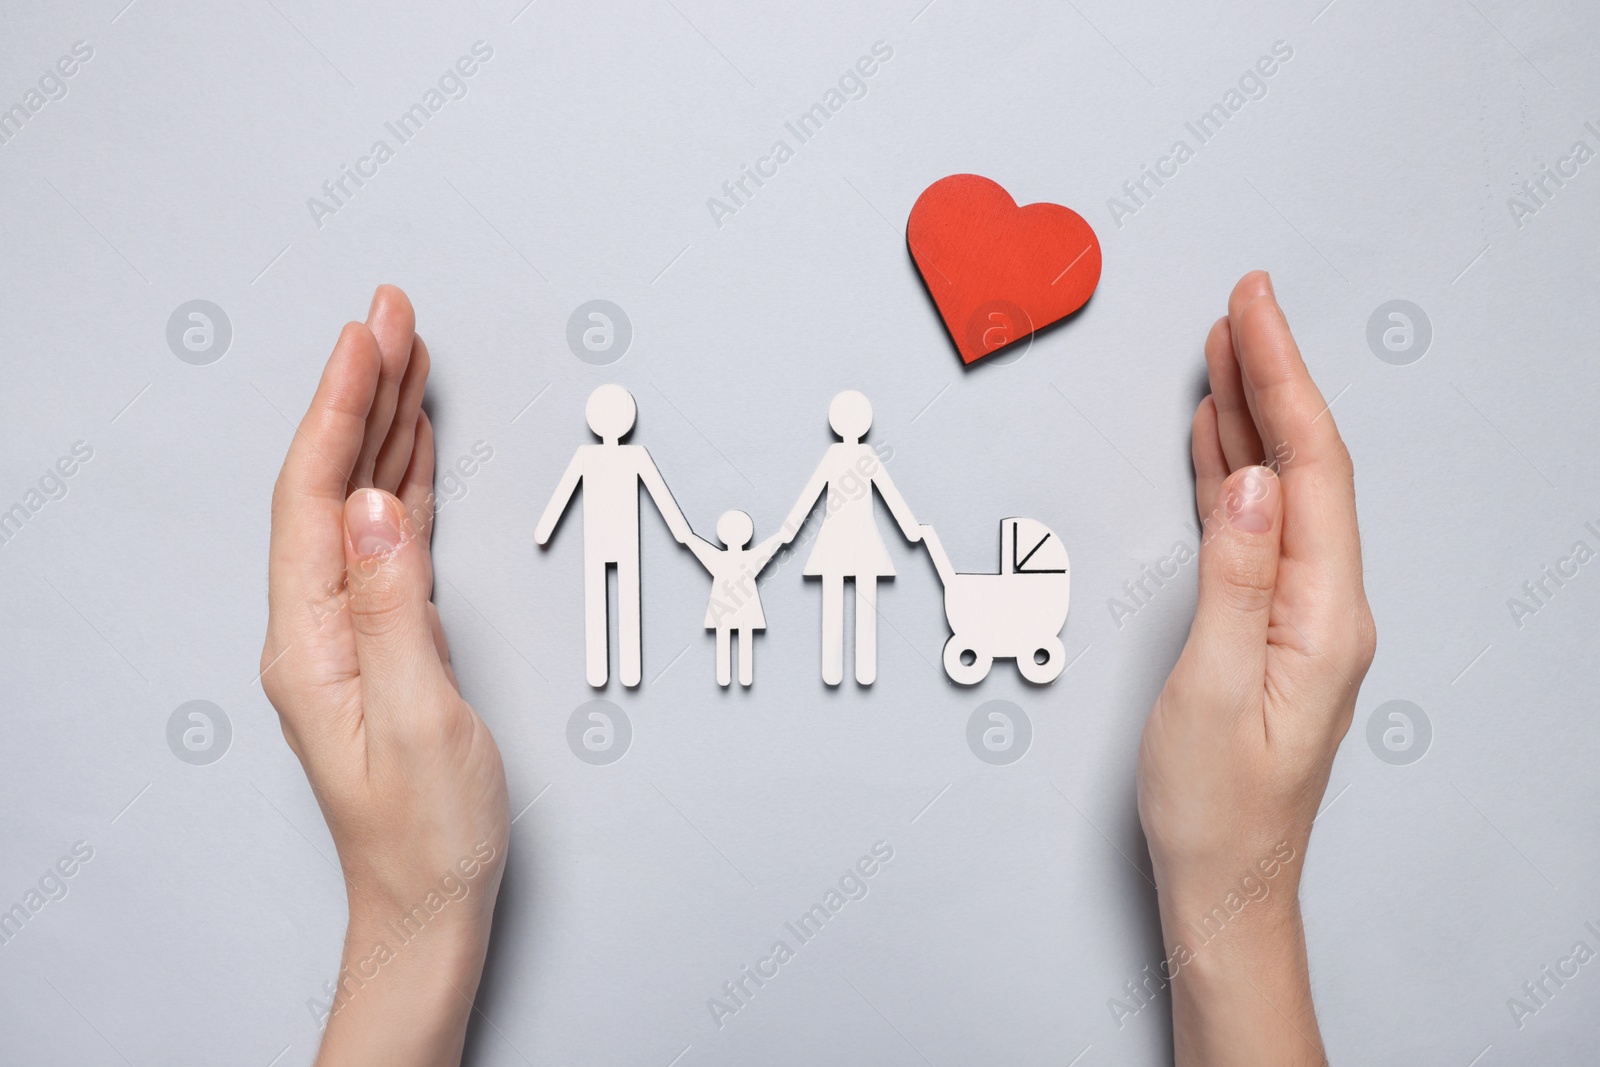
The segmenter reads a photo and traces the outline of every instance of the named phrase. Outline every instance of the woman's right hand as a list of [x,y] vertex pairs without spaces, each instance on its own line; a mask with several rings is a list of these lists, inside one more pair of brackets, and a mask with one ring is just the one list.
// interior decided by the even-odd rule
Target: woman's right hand
[[1187,642],[1147,721],[1139,753],[1138,807],[1152,857],[1173,986],[1174,1031],[1178,1065],[1324,1063],[1310,992],[1297,896],[1304,854],[1335,753],[1351,721],[1359,687],[1375,653],[1375,628],[1364,592],[1352,463],[1329,410],[1305,367],[1266,273],[1254,272],[1240,280],[1205,345],[1211,389],[1193,418],[1197,508],[1203,521],[1197,610]]

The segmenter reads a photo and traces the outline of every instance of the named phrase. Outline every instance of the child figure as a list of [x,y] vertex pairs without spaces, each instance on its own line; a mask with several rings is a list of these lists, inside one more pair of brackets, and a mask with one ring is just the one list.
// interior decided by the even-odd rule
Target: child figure
[[716,631],[716,668],[718,684],[725,687],[731,682],[731,634],[737,630],[739,638],[739,678],[741,686],[751,686],[753,679],[753,631],[764,629],[766,624],[755,581],[782,543],[781,533],[774,535],[753,548],[745,548],[753,535],[753,522],[746,512],[730,509],[719,518],[716,529],[718,538],[728,547],[720,549],[691,532],[687,544],[711,575],[713,584],[704,623],[705,627]]

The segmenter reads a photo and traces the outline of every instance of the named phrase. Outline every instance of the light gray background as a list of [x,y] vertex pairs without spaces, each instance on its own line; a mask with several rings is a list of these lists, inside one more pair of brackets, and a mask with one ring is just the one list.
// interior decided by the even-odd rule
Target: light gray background
[[[486,441],[495,454],[440,517],[437,596],[465,690],[500,742],[519,819],[469,1056],[475,1064],[1142,1064],[1167,1061],[1166,1001],[1116,1026],[1107,1002],[1161,950],[1132,790],[1137,736],[1193,608],[1193,567],[1118,628],[1106,601],[1193,531],[1187,424],[1202,383],[1201,340],[1242,271],[1267,266],[1357,463],[1368,584],[1381,642],[1317,824],[1303,894],[1319,1013],[1335,1063],[1571,1063],[1600,1038],[1600,967],[1589,965],[1519,1031],[1505,1003],[1599,919],[1594,638],[1600,582],[1592,563],[1519,629],[1506,602],[1599,521],[1595,348],[1600,162],[1590,163],[1519,229],[1506,200],[1600,121],[1600,10],[1579,0],[1185,4],[934,0],[758,6],[715,1],[425,3],[8,4],[0,25],[0,105],[13,103],[78,39],[95,55],[0,153],[1,508],[11,507],[80,438],[95,456],[0,553],[5,701],[0,907],[16,902],[76,840],[95,858],[0,953],[0,1059],[9,1064],[309,1064],[319,1035],[307,1002],[335,972],[344,911],[330,838],[255,676],[263,624],[269,486],[334,337],[384,280],[407,288],[430,346],[441,463]],[[583,701],[578,523],[537,552],[532,526],[582,429],[586,391],[611,379],[639,397],[639,432],[699,530],[736,505],[770,532],[827,446],[826,403],[842,387],[868,392],[898,486],[968,571],[994,567],[998,518],[1028,514],[1065,537],[1075,569],[1066,676],[1034,691],[1003,664],[978,689],[952,687],[936,665],[945,630],[935,575],[916,550],[891,542],[901,576],[882,594],[881,679],[870,691],[819,683],[818,595],[793,562],[769,576],[755,691],[719,692],[701,619],[707,579],[652,518],[645,541],[645,685],[619,694],[636,731],[625,759],[592,768],[566,747],[567,716]],[[908,262],[903,220],[925,185],[961,170],[1081,211],[1102,236],[1105,274],[1089,310],[1009,365],[962,370]],[[746,1009],[717,1029],[705,1003],[879,839],[896,858]],[[345,208],[315,227],[305,203],[479,39],[494,58]],[[716,227],[705,204],[880,39],[894,58],[737,216]],[[1105,204],[1280,39],[1295,55],[1227,127],[1119,229]],[[1389,699],[1415,700],[1433,721],[1432,751],[1411,766],[1386,765],[1366,745],[1367,717]],[[625,307],[635,339],[614,367],[586,366],[565,345],[568,314],[594,297]],[[171,711],[193,698],[215,701],[232,720],[232,749],[210,767],[181,763],[164,740]],[[1020,763],[990,767],[966,747],[967,716],[997,697],[1025,707],[1035,739]],[[1420,363],[1388,366],[1366,346],[1368,315],[1395,297],[1425,308],[1436,336]],[[219,363],[192,367],[166,347],[168,315],[196,297],[225,308],[235,339]]]

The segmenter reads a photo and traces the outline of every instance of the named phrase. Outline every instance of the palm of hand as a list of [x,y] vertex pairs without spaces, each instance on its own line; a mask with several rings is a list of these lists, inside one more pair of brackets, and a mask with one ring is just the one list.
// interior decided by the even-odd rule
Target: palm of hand
[[[340,853],[352,901],[403,910],[483,843],[503,858],[509,823],[503,766],[492,736],[459,692],[437,611],[429,600],[432,578],[428,547],[432,528],[434,453],[431,426],[421,407],[430,361],[403,293],[386,286],[377,292],[367,324],[351,323],[340,337],[309,410],[296,434],[274,493],[268,633],[262,656],[263,687],[280,714],[286,738],[305,768]],[[496,880],[502,859],[489,866]]]
[[1305,367],[1264,275],[1252,274],[1234,290],[1229,315],[1214,327],[1205,347],[1212,391],[1196,411],[1193,442],[1197,507],[1203,521],[1200,600],[1189,639],[1153,708],[1141,742],[1138,805],[1158,871],[1210,867],[1219,885],[1236,879],[1282,840],[1303,848],[1336,751],[1351,721],[1358,689],[1375,649],[1375,631],[1362,587],[1351,459]]

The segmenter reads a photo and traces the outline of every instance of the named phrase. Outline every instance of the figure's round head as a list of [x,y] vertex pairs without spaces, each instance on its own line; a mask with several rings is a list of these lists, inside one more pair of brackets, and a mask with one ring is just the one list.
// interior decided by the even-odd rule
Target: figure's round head
[[633,397],[623,386],[616,384],[604,384],[595,389],[587,400],[586,415],[589,428],[605,442],[615,441],[627,435],[633,427],[636,416],[636,405]]
[[724,544],[730,547],[741,547],[747,544],[753,535],[753,522],[748,514],[740,510],[728,510],[719,518],[716,528],[717,535]]
[[833,430],[846,442],[858,442],[867,432],[872,422],[872,411],[870,403],[866,396],[856,390],[848,390],[838,394],[831,402],[829,410],[829,421]]

